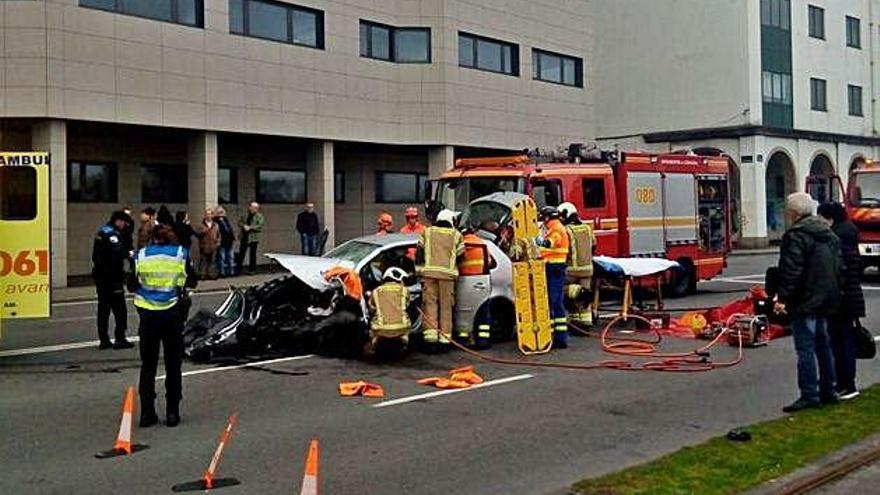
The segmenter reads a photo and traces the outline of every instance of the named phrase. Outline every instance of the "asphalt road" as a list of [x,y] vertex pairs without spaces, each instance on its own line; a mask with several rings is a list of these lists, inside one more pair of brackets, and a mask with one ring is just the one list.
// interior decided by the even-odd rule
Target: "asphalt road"
[[[790,339],[775,341],[769,347],[747,350],[744,363],[734,368],[704,373],[675,374],[610,371],[566,371],[475,363],[489,386],[443,396],[419,397],[433,390],[414,381],[473,361],[460,353],[438,356],[412,355],[403,362],[385,365],[314,357],[306,357],[236,368],[185,364],[183,422],[176,430],[161,426],[134,431],[134,439],[151,447],[130,457],[96,460],[92,454],[111,447],[118,427],[120,407],[126,386],[137,383],[138,363],[136,350],[100,351],[86,341],[94,340],[94,303],[57,304],[51,322],[7,322],[0,348],[0,423],[4,432],[0,448],[0,493],[106,493],[151,494],[170,492],[172,485],[197,479],[206,467],[228,415],[239,412],[239,424],[225,455],[218,475],[238,478],[243,484],[222,490],[226,494],[298,493],[309,439],[318,438],[321,446],[320,486],[323,494],[547,494],[559,492],[576,480],[636,464],[725,432],[734,427],[780,416],[780,407],[796,397],[794,354]],[[733,257],[723,280],[701,284],[697,295],[670,303],[671,307],[704,306],[726,302],[758,280],[775,256]],[[340,381],[363,379],[384,385],[389,401],[339,398],[337,388]],[[571,348],[541,359],[581,363],[606,359],[595,339],[574,339]],[[880,374],[873,362],[860,370],[861,385],[877,382]],[[872,280],[866,291],[869,309],[880,300],[880,281]],[[663,349],[692,350],[695,342],[666,340]],[[712,356],[719,361],[733,358],[735,349],[720,345]],[[216,305],[221,295],[197,296],[196,306]],[[63,350],[36,353],[33,348],[59,344],[74,344]],[[513,343],[492,350],[497,355],[515,356]],[[868,328],[878,328],[880,314],[867,318]]]

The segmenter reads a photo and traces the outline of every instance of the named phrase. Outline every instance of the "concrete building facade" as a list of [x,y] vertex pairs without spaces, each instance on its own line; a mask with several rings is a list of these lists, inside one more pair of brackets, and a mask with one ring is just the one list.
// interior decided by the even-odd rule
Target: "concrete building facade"
[[299,250],[293,223],[304,202],[314,202],[323,225],[331,229],[330,245],[374,230],[375,215],[385,209],[400,218],[404,206],[421,203],[425,180],[451,167],[456,156],[530,147],[553,147],[594,137],[593,30],[591,2],[584,0],[46,0],[0,2],[0,150],[45,150],[52,153],[52,285],[65,286],[69,276],[88,274],[93,233],[112,211],[126,204],[136,211],[147,205],[188,210],[197,224],[205,207],[222,203],[235,220],[251,200],[261,200],[268,224],[260,252]]
[[841,198],[838,183],[829,177],[839,174],[845,186],[851,168],[879,154],[877,107],[880,43],[877,19],[880,3],[875,0],[600,0],[594,3],[595,17],[614,21],[596,23],[596,86],[597,138],[604,146],[661,151],[689,149],[699,153],[727,154],[732,166],[732,195],[736,205],[738,238],[740,246],[762,246],[779,239],[784,230],[783,201],[787,193],[805,190],[808,175],[823,175],[822,184],[809,190],[819,199]]

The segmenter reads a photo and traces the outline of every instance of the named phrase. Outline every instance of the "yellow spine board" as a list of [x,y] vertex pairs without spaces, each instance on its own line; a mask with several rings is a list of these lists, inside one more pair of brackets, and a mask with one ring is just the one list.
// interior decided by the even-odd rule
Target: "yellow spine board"
[[540,261],[514,263],[514,273],[515,305],[517,320],[517,327],[518,345],[521,352],[527,355],[545,353],[550,351],[552,344],[552,330],[549,313],[544,262]]
[[551,324],[548,291],[548,287],[546,277],[546,263],[543,261],[529,261],[533,299],[533,304],[535,315],[536,334],[538,341],[538,348],[542,350],[541,352],[547,352],[552,348],[553,335],[552,322]]

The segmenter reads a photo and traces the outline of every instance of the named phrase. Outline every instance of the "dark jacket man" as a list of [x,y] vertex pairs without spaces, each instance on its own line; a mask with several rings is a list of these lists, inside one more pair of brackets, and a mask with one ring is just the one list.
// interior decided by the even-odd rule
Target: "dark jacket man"
[[109,336],[109,316],[113,312],[115,323],[115,348],[120,349],[133,347],[126,339],[127,323],[127,311],[124,296],[125,271],[124,265],[129,256],[128,246],[121,232],[127,225],[128,217],[123,211],[114,211],[108,222],[97,231],[93,244],[92,257],[92,273],[95,284],[98,302],[97,311],[97,328],[99,339],[99,348],[104,350],[112,346]]
[[319,232],[319,219],[316,212],[308,210],[304,210],[298,214],[297,218],[296,229],[298,233],[306,235],[317,235]]
[[841,299],[840,275],[842,260],[839,239],[830,228],[817,217],[808,216],[796,222],[785,234],[782,241],[779,264],[779,302],[785,305],[786,312],[791,315],[828,316],[836,311]]

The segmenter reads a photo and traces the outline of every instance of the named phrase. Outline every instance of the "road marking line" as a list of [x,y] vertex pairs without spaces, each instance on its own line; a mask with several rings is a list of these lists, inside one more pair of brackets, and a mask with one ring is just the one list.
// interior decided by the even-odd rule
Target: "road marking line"
[[[78,306],[79,305],[94,305],[97,303],[97,299],[88,299],[90,300],[74,301],[61,301],[52,303],[52,307]],[[200,292],[193,293],[192,297],[196,297],[216,295],[227,294],[229,293],[229,288],[224,290],[220,290]],[[133,296],[126,296],[126,302],[133,302]]]
[[[47,353],[92,347],[96,347],[99,343],[98,339],[93,341],[79,342],[46,346],[0,351],[0,357],[7,357]],[[139,342],[139,336],[128,337],[128,342]]]
[[372,406],[374,408],[383,408],[425,399],[479,389],[502,384],[534,378],[534,375],[528,374],[523,374],[489,381],[463,389],[456,389],[442,390],[395,399],[381,402]]
[[880,335],[876,336],[875,335],[873,339],[876,344],[876,342],[880,342]]
[[[207,368],[189,371],[181,373],[183,377],[197,375],[233,370],[271,364],[308,359],[315,357],[313,354],[303,355],[268,360],[251,362],[239,365],[235,365],[222,367]],[[166,375],[161,375],[156,378],[156,381],[162,380],[166,378]]]

